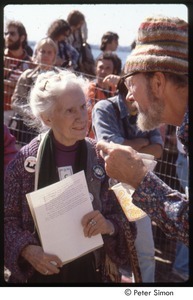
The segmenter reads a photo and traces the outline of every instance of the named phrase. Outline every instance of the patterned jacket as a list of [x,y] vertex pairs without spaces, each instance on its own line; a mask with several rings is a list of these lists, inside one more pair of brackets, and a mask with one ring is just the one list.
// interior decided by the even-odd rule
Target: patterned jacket
[[[18,153],[16,157],[9,165],[7,170],[5,179],[4,216],[4,226],[5,266],[12,272],[12,282],[26,282],[29,277],[33,275],[34,269],[30,264],[20,256],[22,249],[29,244],[40,245],[39,239],[34,230],[34,223],[26,199],[26,194],[34,190],[35,172],[28,172],[24,166],[24,162],[29,156],[36,157],[39,144],[38,138],[34,138],[29,145],[25,145]],[[86,177],[89,191],[94,197],[93,205],[94,209],[99,209],[106,218],[112,221],[115,227],[115,234],[111,236],[109,235],[103,235],[104,245],[102,249],[103,265],[103,271],[104,281],[111,276],[109,269],[105,267],[105,261],[110,261],[118,267],[130,261],[131,253],[133,260],[130,265],[134,266],[134,273],[138,271],[138,263],[136,253],[134,247],[134,242],[135,228],[126,219],[112,191],[108,189],[108,178],[106,174],[102,172],[104,176],[99,175],[96,169],[104,171],[103,161],[97,152],[94,140],[86,139],[88,149]],[[111,281],[115,280],[111,278]]]
[[15,156],[17,152],[17,150],[15,144],[16,139],[15,138],[10,132],[10,131],[6,125],[4,123],[4,173],[8,164]]

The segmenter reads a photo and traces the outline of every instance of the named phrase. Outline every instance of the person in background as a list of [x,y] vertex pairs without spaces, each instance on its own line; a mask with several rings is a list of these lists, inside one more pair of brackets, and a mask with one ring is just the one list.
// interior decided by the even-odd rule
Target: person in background
[[118,44],[119,38],[118,34],[110,31],[109,31],[105,33],[104,33],[101,39],[101,42],[100,49],[102,52],[111,51],[113,52],[117,50],[119,43]]
[[[135,114],[136,110],[135,104],[129,92],[124,85],[124,81],[120,81],[118,84],[119,93],[115,96],[97,103],[95,105],[92,112],[92,118],[93,130],[97,141],[104,140],[124,145],[128,145],[139,152],[150,154],[157,158],[161,158],[163,147],[163,143],[161,135],[158,129],[143,132],[139,130],[136,124],[136,119],[137,115]],[[135,246],[137,251],[141,272],[143,282],[154,282],[155,278],[155,259],[154,257],[155,253],[151,219],[147,216],[135,222],[137,229],[137,236],[135,242]]]
[[[108,31],[102,36],[101,41],[100,49],[103,53],[106,52],[114,52],[117,50],[119,43],[118,44],[119,37],[117,33],[112,32]],[[104,79],[104,83],[107,82],[114,83],[116,86],[120,78],[120,76],[113,74],[111,74],[107,76],[108,77]],[[118,57],[118,58],[120,61],[122,60]],[[118,73],[121,74],[121,71]],[[121,68],[123,67],[121,66],[120,66]],[[116,55],[118,56],[117,53]]]
[[[172,268],[172,273],[184,281],[188,280],[189,276],[189,249],[184,243],[177,241],[176,246],[176,253],[174,262]],[[177,139],[177,143],[178,155],[176,162],[176,173],[178,178],[180,182],[180,184],[184,191],[187,189],[188,185],[189,170],[188,165],[188,158],[184,150],[183,151],[183,146],[181,142]]]
[[123,91],[122,84],[124,85],[124,83],[119,82],[117,86],[119,91],[117,95],[96,103],[92,111],[92,125],[94,134],[97,141],[104,140],[111,141],[118,144],[127,145],[139,152],[153,155],[156,159],[160,158],[163,152],[163,141],[159,129],[155,129],[147,131],[143,131],[139,129],[136,123],[137,118],[136,109],[136,103],[132,97],[129,91],[123,93],[119,90]]
[[89,76],[95,76],[95,60],[93,56],[91,46],[87,43],[88,35],[88,31],[87,24],[85,18],[85,16],[79,11],[75,10],[71,12],[70,12],[68,16],[67,17],[67,22],[69,23],[71,30],[71,34],[68,39],[69,43],[77,50],[79,54],[78,65],[76,71],[82,73],[89,78],[91,77]]
[[[180,182],[180,184],[184,192],[186,191],[186,187],[188,187],[188,185],[189,179],[188,181],[189,175],[188,158],[185,151],[184,151],[182,143],[177,138],[177,146],[178,154],[176,162],[176,173],[178,178]],[[176,130],[177,133],[178,129],[178,127]]]
[[5,45],[4,54],[4,123],[8,126],[10,119],[11,114],[12,116],[11,103],[11,98],[16,84],[19,77],[24,70],[30,68],[31,64],[31,58],[28,54],[26,50],[27,42],[27,35],[26,30],[23,24],[18,21],[11,20],[6,23],[5,27],[4,38]]
[[[117,85],[119,84],[119,92],[121,93],[122,97],[124,97],[125,98],[127,93],[127,89],[124,85],[123,79],[122,81],[121,78],[122,73],[123,75],[123,70],[122,72],[121,70],[120,75],[111,74],[106,76],[103,81],[104,83],[108,83],[108,82],[112,84]],[[130,48],[132,50],[134,49],[136,45],[136,41],[135,40],[131,43]],[[101,46],[106,51],[107,51],[105,47],[106,46],[106,42],[102,43]],[[113,34],[116,35],[115,33],[114,33],[112,33],[111,37]],[[106,39],[104,40],[106,41]],[[113,51],[112,49],[111,51]]]
[[25,46],[25,49],[28,55],[31,57],[33,56],[33,50],[31,46],[29,45],[28,40]]
[[[150,130],[158,127],[163,123],[179,126],[177,135],[180,140],[187,155],[188,155],[188,125],[189,121],[188,104],[188,23],[178,18],[160,17],[149,17],[142,22],[138,30],[137,47],[133,50],[126,63],[125,70],[126,75],[124,78],[128,91],[136,102],[139,110],[137,122],[138,127],[142,130]],[[188,196],[173,190],[152,172],[149,172],[143,163],[137,152],[129,146],[118,145],[100,141],[97,148],[104,153],[107,174],[111,177],[128,184],[135,188],[134,194],[132,195],[133,203],[146,212],[157,224],[169,238],[181,241],[188,246],[189,242],[189,205]]]
[[61,19],[58,19],[53,22],[50,25],[47,31],[47,36],[54,40],[58,47],[58,51],[56,63],[55,64],[62,67],[76,69],[77,67],[79,55],[78,51],[71,45],[68,42],[68,38],[71,34],[71,30],[70,26],[65,20]]
[[[61,283],[65,285],[69,283],[80,283],[121,282],[119,268],[122,264],[130,262],[137,275],[138,283],[140,278],[140,271],[138,267],[137,255],[134,248],[135,226],[128,222],[108,184],[109,178],[105,173],[103,161],[96,149],[96,142],[86,137],[88,116],[86,106],[85,94],[88,87],[88,81],[82,77],[78,77],[70,71],[62,70],[57,74],[52,71],[40,74],[37,79],[30,95],[30,106],[38,124],[44,125],[48,130],[34,139],[20,150],[14,160],[8,166],[5,179],[4,214],[4,243],[5,265],[11,273],[9,283],[21,283],[46,284]],[[45,187],[84,169],[89,192],[92,199],[93,211],[85,214],[81,224],[85,237],[89,238],[101,233],[105,246],[62,266],[60,258],[51,253],[45,253],[42,248],[29,207],[25,195],[33,190],[37,184],[37,189]],[[38,180],[35,186],[35,175]]]
[[176,246],[176,250],[175,259],[172,268],[172,273],[182,280],[183,281],[187,281],[189,278],[189,248],[183,243],[179,241],[177,241]]
[[15,112],[11,120],[10,125],[10,129],[17,139],[21,144],[25,144],[31,141],[38,133],[33,127],[33,120],[34,118],[31,114],[31,110],[29,106],[29,95],[30,91],[36,80],[39,74],[51,70],[55,72],[59,72],[59,68],[55,67],[55,64],[58,51],[57,45],[55,43],[51,38],[47,37],[40,40],[35,46],[34,51],[34,55],[32,59],[34,64],[34,68],[25,70],[20,76],[17,82],[11,101],[11,106],[14,112]]
[[16,145],[16,141],[15,137],[11,134],[8,127],[4,124],[4,174],[5,174],[7,167],[10,161],[13,160],[18,150],[17,151]]
[[106,82],[104,82],[105,77],[110,74],[119,75],[121,71],[121,61],[118,56],[114,53],[110,52],[104,52],[97,58],[96,63],[96,80],[90,82],[87,98],[87,105],[89,117],[88,124],[88,133],[87,135],[92,138],[94,137],[94,134],[92,130],[92,110],[95,104],[99,101],[115,95],[117,90],[117,86],[118,85],[114,84],[113,80],[109,80]]
[[71,12],[70,12],[68,16],[67,17],[67,21],[70,26],[71,30],[71,33],[69,37],[69,42],[80,54],[82,45],[83,44],[87,42],[88,35],[88,31],[87,24],[85,18],[85,16],[79,11],[75,10]]

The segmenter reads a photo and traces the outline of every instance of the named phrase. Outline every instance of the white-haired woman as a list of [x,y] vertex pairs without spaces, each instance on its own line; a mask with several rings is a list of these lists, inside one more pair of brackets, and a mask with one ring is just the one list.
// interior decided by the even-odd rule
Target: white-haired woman
[[25,144],[29,142],[38,133],[32,128],[30,128],[30,118],[31,112],[28,101],[28,96],[32,86],[33,86],[37,77],[40,73],[45,72],[52,70],[55,72],[59,72],[58,68],[54,66],[56,61],[57,53],[58,51],[56,43],[50,38],[47,37],[42,39],[35,45],[34,54],[32,60],[34,64],[32,69],[28,69],[24,71],[21,75],[18,80],[11,100],[11,104],[12,108],[15,113],[9,125],[11,127],[11,131],[15,136],[18,142]]
[[[8,167],[5,180],[5,265],[11,272],[10,282],[51,283],[80,283],[107,282],[120,281],[120,275],[118,271],[119,266],[129,262],[132,256],[131,266],[134,266],[134,274],[136,275],[138,270],[136,253],[133,244],[135,230],[125,218],[112,191],[108,189],[108,178],[104,169],[104,162],[96,148],[95,141],[85,137],[87,129],[87,112],[85,98],[87,83],[83,78],[78,77],[69,71],[62,71],[58,74],[50,72],[39,75],[30,96],[30,103],[32,111],[41,124],[46,125],[49,129],[20,150],[16,158]],[[83,217],[81,226],[86,238],[101,233],[104,241],[104,246],[98,250],[85,255],[63,266],[60,258],[52,254],[43,252],[37,233],[34,234],[34,223],[26,199],[25,194],[34,190],[35,171],[30,173],[29,168],[25,168],[25,162],[33,157],[36,161],[37,150],[41,158],[38,162],[38,189],[56,182],[61,179],[61,169],[70,175],[84,169],[90,195],[92,194],[94,210]],[[96,221],[95,227],[90,224],[91,218]],[[128,258],[128,245],[132,255]]]

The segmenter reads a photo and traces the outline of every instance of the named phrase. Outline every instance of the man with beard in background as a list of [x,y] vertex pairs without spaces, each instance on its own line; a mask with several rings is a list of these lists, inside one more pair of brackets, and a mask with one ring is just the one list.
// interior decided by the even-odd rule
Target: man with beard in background
[[30,68],[31,63],[31,58],[25,49],[29,49],[27,42],[27,35],[26,30],[24,26],[21,22],[12,20],[8,21],[5,27],[4,38],[5,43],[4,56],[4,122],[8,124],[11,113],[11,97],[13,93],[17,80],[23,71]]

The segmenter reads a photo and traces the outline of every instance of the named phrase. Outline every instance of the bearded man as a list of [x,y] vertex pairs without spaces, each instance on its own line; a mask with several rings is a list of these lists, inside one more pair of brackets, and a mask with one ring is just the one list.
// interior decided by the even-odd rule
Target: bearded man
[[11,111],[10,113],[11,107],[11,97],[13,93],[17,80],[23,71],[31,67],[31,57],[27,53],[25,49],[27,46],[27,35],[26,30],[24,26],[21,22],[11,20],[7,23],[5,27],[4,38],[5,43],[4,58],[4,119],[5,123],[7,123],[6,119],[10,117]]
[[[137,122],[138,126],[141,130],[148,130],[159,127],[162,123],[178,126],[178,138],[184,146],[184,149],[188,157],[188,46],[188,23],[178,18],[160,17],[151,17],[144,20],[139,27],[136,46],[127,60],[125,67],[125,84],[132,100],[136,101],[139,113]],[[189,244],[189,211],[188,192],[184,195],[172,189],[168,186],[152,172],[149,172],[141,160],[139,155],[132,147],[119,145],[100,141],[97,146],[105,155],[106,167],[106,171],[109,176],[132,186],[136,190],[132,196],[133,203],[146,212],[161,228],[169,237],[180,241],[187,245]]]

